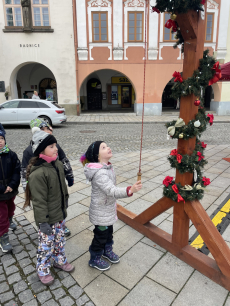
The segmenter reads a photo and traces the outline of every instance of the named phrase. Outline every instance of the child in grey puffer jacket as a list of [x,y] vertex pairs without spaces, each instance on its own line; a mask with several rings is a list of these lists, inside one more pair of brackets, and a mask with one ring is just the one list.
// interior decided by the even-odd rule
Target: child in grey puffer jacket
[[107,270],[111,267],[106,260],[105,262],[101,257],[108,259],[111,263],[117,263],[120,261],[119,256],[114,253],[112,248],[113,242],[113,225],[117,219],[117,214],[116,199],[128,197],[132,196],[134,192],[141,190],[142,186],[140,181],[133,185],[126,188],[124,187],[120,188],[116,186],[116,176],[112,165],[109,161],[112,156],[112,150],[102,141],[96,141],[90,145],[86,153],[82,156],[80,160],[85,167],[84,172],[88,181],[90,181],[92,185],[91,200],[89,212],[89,218],[91,223],[95,225],[94,234],[94,238],[89,249],[91,257],[88,265],[102,271]]

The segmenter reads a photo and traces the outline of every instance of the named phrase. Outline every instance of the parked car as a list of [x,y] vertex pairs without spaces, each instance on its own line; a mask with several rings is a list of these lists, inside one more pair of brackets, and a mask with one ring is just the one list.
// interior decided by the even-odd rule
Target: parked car
[[0,104],[0,122],[5,125],[8,124],[16,124],[20,125],[25,124],[29,124],[31,120],[37,118],[37,117],[41,118],[45,121],[51,125],[55,125],[60,124],[66,121],[65,109],[60,107],[57,103],[44,100],[24,99],[14,99]]

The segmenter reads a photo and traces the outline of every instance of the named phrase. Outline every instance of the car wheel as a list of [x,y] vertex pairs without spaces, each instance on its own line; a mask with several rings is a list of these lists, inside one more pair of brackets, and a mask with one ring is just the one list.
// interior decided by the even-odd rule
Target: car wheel
[[51,126],[52,126],[52,123],[49,117],[45,116],[39,116],[40,120],[41,119]]

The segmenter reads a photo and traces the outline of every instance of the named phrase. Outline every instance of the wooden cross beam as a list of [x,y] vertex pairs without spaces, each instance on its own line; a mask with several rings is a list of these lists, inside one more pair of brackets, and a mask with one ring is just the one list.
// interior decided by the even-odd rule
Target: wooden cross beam
[[[136,215],[118,204],[118,217],[123,221],[162,247],[217,283],[229,290],[230,290],[230,250],[199,201],[187,201],[185,204],[182,202],[177,203],[168,198],[163,197],[139,215]],[[179,26],[184,39],[184,53],[183,76],[184,80],[192,76],[193,72],[199,67],[199,60],[203,57],[205,33],[205,20],[202,16],[202,12],[190,11],[188,13],[178,15],[176,20]],[[189,220],[191,220],[213,256],[214,260],[203,254],[188,244],[189,236]],[[173,233],[171,235],[153,225],[150,221],[171,207],[174,207],[173,218]],[[187,124],[190,120],[194,119],[199,109],[193,104],[196,98],[193,94],[185,97],[181,97],[180,112],[180,116]],[[196,138],[186,140],[178,139],[178,153],[191,155],[195,148]],[[193,173],[181,174],[176,170],[176,183],[180,182],[182,186],[193,184]]]

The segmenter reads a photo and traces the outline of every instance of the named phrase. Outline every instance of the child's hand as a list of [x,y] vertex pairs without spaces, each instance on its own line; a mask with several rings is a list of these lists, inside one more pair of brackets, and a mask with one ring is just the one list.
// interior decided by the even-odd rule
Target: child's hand
[[12,188],[8,186],[7,187],[4,193],[4,194],[10,192],[12,192]]
[[132,187],[131,186],[130,193],[135,193],[139,191],[140,189],[141,191],[142,186],[141,181],[136,182]]

